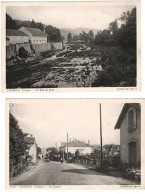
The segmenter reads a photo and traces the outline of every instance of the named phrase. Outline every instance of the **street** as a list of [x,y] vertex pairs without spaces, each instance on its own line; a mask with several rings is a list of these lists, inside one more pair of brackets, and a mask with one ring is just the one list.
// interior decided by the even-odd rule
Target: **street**
[[16,177],[11,179],[10,182],[11,185],[135,185],[136,183],[132,181],[124,179],[123,178],[104,175],[103,173],[96,172],[87,168],[75,164],[71,164],[65,163],[61,164],[60,162],[54,162],[52,161],[49,163],[40,162],[36,165],[31,167],[25,172],[20,175]]

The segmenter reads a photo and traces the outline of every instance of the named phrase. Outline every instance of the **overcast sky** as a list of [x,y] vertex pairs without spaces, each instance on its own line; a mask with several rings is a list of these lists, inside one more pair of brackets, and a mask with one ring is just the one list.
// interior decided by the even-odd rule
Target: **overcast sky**
[[110,22],[114,21],[117,17],[118,19],[122,13],[132,9],[135,6],[128,5],[122,6],[124,5],[118,6],[83,6],[83,4],[80,6],[69,6],[69,3],[68,6],[47,6],[43,7],[39,6],[40,7],[34,6],[26,6],[20,7],[12,6],[7,7],[6,11],[13,19],[26,20],[30,20],[31,22],[33,18],[36,22],[40,22],[47,25],[52,25],[58,28],[83,28],[102,29],[107,28]]
[[[59,148],[61,142],[66,142],[66,135],[68,132],[69,138],[74,139],[83,140],[87,143],[89,139],[91,144],[100,143],[100,130],[99,104],[97,100],[80,100],[78,99],[74,100],[70,100],[56,99],[56,100],[34,101],[32,100],[28,103],[21,103],[17,104],[15,103],[11,110],[12,113],[18,121],[21,128],[24,132],[28,133],[33,135],[36,139],[37,144],[42,148],[46,148],[51,146],[55,146],[56,142]],[[103,144],[107,144],[111,143],[118,144],[120,143],[120,130],[114,130],[114,127],[123,106],[123,103],[119,103],[107,104],[102,103],[102,117],[103,139]]]

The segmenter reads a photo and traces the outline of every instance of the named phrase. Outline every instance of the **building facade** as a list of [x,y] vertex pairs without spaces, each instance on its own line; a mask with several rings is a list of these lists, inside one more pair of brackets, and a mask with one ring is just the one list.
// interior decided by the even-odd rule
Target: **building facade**
[[29,136],[25,136],[24,139],[25,144],[26,142],[27,147],[27,151],[29,156],[31,156],[32,160],[30,160],[34,163],[38,162],[37,161],[37,147],[36,142],[34,137],[27,135]]
[[121,162],[120,164],[123,169],[127,168],[129,166],[140,166],[141,158],[141,109],[140,104],[136,103],[126,103],[123,108],[121,112],[117,122],[115,126],[115,129],[120,129],[120,158]]
[[29,41],[31,44],[40,44],[47,43],[47,39],[48,35],[39,29],[37,28],[23,27],[22,27],[18,30],[24,32],[26,34],[27,34]]
[[24,44],[29,42],[28,39],[28,37],[24,32],[16,30],[8,29],[6,31],[6,44],[7,46],[11,44]]
[[[71,154],[75,154],[76,151],[79,150],[79,153],[82,155],[91,154],[92,152],[92,146],[91,146],[88,144],[81,141],[75,139],[75,140],[72,141],[68,143],[68,152],[73,153]],[[67,144],[66,142],[64,146],[64,141],[63,143],[63,147],[62,145],[59,149],[66,153],[67,153]]]

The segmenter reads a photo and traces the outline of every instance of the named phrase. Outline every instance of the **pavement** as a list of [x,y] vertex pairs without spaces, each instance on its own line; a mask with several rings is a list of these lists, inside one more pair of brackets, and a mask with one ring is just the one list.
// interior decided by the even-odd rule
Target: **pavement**
[[10,185],[134,185],[138,184],[133,181],[125,179],[118,177],[108,176],[102,173],[97,172],[93,170],[75,164],[65,163],[61,164],[60,162],[55,162],[51,161],[48,163],[41,161],[36,165],[32,167],[28,168],[28,170],[24,172],[20,175],[10,180]]

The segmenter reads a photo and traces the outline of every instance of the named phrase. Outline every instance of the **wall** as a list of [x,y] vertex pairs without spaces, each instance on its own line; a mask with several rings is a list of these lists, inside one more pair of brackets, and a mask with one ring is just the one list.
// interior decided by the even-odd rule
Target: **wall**
[[32,33],[27,30],[25,29],[27,28],[22,27],[18,30],[23,32],[28,36],[28,40],[30,40],[31,42],[32,38]]
[[132,141],[132,140],[136,140],[137,142],[137,152],[136,150],[137,156],[137,162],[140,161],[141,153],[141,149],[140,151],[141,145],[141,128],[140,124],[141,122],[140,118],[141,120],[140,110],[137,110],[137,129],[133,132],[129,133],[127,127],[128,129],[128,116],[127,116],[130,109],[129,109],[126,114],[121,124],[120,133],[120,153],[121,163],[128,164],[129,162],[129,148],[128,143]]
[[51,42],[52,48],[52,50],[62,50],[63,49],[63,45],[62,42]]
[[32,158],[32,162],[36,163],[37,159],[37,148],[35,144],[34,144],[30,147],[29,154]]
[[31,50],[29,42],[28,44],[16,44],[16,51],[18,54],[19,48],[23,47],[27,52],[28,50],[28,53],[31,53]]
[[38,44],[47,43],[47,37],[39,37],[33,36],[32,39],[32,44]]
[[[92,152],[92,148],[90,147],[68,147],[68,152],[70,152],[74,154],[75,154],[76,150],[79,149],[80,149],[80,153],[83,154],[90,154]],[[67,152],[67,148],[66,146],[64,151]]]
[[7,46],[6,47],[6,58],[11,58],[11,57],[16,55],[16,45],[9,45]]
[[27,42],[28,44],[28,36],[23,36],[25,37],[21,36],[7,36],[9,39],[9,44],[14,44]]
[[51,44],[49,43],[44,43],[42,44],[32,44],[33,49],[37,52],[44,52],[52,50],[51,49]]

